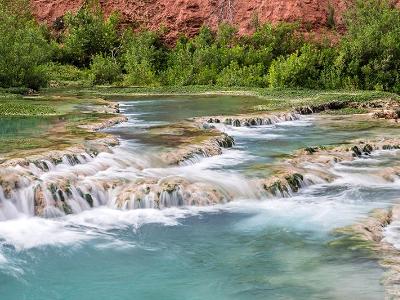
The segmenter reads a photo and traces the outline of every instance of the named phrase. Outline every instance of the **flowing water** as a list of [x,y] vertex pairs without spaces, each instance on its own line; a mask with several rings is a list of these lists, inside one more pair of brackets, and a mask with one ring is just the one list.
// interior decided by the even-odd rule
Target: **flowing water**
[[[370,156],[335,165],[331,171],[337,178],[331,183],[321,182],[307,187],[287,198],[275,198],[258,192],[251,180],[269,174],[271,165],[279,165],[281,158],[290,155],[294,150],[310,146],[340,144],[352,138],[397,135],[399,130],[390,126],[344,116],[306,116],[299,120],[254,127],[235,127],[218,124],[218,129],[235,137],[236,145],[217,156],[191,160],[180,166],[167,166],[158,158],[158,151],[164,148],[162,141],[148,139],[149,131],[154,128],[200,116],[243,113],[259,103],[260,99],[228,96],[214,97],[163,97],[120,99],[121,111],[129,117],[129,121],[107,130],[121,139],[121,144],[110,153],[102,153],[96,157],[83,156],[73,163],[67,159],[57,166],[47,161],[45,170],[32,165],[27,168],[35,179],[24,179],[10,196],[12,201],[6,199],[6,190],[0,192],[0,299],[369,299],[384,299],[384,290],[380,283],[383,271],[368,253],[331,244],[338,237],[332,233],[335,228],[351,224],[375,208],[388,206],[398,201],[400,183],[396,176],[390,180],[383,178],[382,171],[399,164],[400,153],[396,151],[379,151]],[[161,195],[164,209],[153,209],[154,202],[146,198],[144,209],[139,209],[133,200],[123,209],[116,209],[116,199],[122,188],[118,183],[135,181],[139,178],[169,178],[179,176],[191,182],[213,185],[225,195],[233,195],[233,201],[211,206],[179,206],[179,196]],[[34,187],[68,181],[70,195],[64,195],[74,214],[66,215],[50,205],[45,213],[50,218],[33,217]],[[105,189],[105,182],[116,183],[116,189]],[[26,168],[16,167],[14,172],[27,172]],[[93,208],[85,200],[89,193]]]

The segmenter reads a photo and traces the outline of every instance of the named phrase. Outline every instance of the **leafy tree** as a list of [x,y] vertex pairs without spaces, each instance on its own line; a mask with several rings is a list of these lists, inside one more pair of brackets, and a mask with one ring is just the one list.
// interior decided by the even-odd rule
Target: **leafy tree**
[[358,0],[347,16],[347,23],[348,31],[339,48],[339,54],[336,63],[336,70],[345,81],[342,85],[351,85],[357,88],[369,89],[388,90],[400,92],[400,80],[399,76],[400,66],[400,11],[393,6],[390,1],[384,0]]
[[3,1],[0,1],[0,86],[4,87],[19,86],[23,86],[36,89],[47,84],[47,78],[45,72],[44,64],[49,61],[51,54],[51,48],[43,33],[43,29],[37,25],[28,12],[23,9],[23,4],[28,4],[21,1]]
[[178,41],[174,49],[170,50],[167,56],[167,66],[165,70],[162,75],[163,79],[163,83],[168,85],[187,85],[194,84],[194,69],[193,65],[192,58],[194,47],[191,43],[189,43],[187,37],[181,37]]
[[101,54],[97,54],[99,55],[94,56],[91,63],[90,68],[90,79],[93,84],[106,84],[106,83],[110,84],[116,82],[120,80],[122,75],[121,68],[119,64],[116,59],[111,57],[107,57]]
[[231,46],[235,44],[236,42],[238,30],[234,27],[229,24],[223,23],[219,26],[217,33],[216,38],[216,40],[217,44],[222,47]]
[[263,74],[263,68],[262,64],[258,64],[254,65],[240,67],[237,62],[233,61],[230,65],[223,70],[218,76],[217,80],[217,84],[220,86],[262,86],[260,87],[266,86],[267,82],[265,77]]
[[162,45],[159,35],[155,32],[146,31],[133,34],[128,34],[125,38],[123,61],[124,61],[124,66],[127,73],[125,82],[128,84],[158,84],[159,80],[158,75],[163,68],[165,63],[165,53],[163,43]]
[[86,2],[84,6],[76,13],[68,13],[65,18],[65,29],[64,36],[62,40],[62,61],[76,65],[80,67],[85,67],[89,66],[92,56],[99,54],[110,55],[117,50],[119,42],[117,30],[118,20],[118,15],[113,14],[106,19],[103,13],[97,2],[91,2]]
[[302,87],[313,88],[317,86],[320,74],[320,70],[319,66],[321,66],[320,53],[317,48],[307,44],[299,50],[285,58],[282,56],[273,61],[270,68],[268,80],[272,88],[297,87]]
[[298,28],[297,24],[280,23],[276,25],[266,23],[259,27],[254,33],[254,34],[247,38],[244,38],[243,41],[246,44],[251,44],[256,49],[270,48],[272,53],[274,57],[291,54],[302,46],[303,42],[302,37],[295,33]]

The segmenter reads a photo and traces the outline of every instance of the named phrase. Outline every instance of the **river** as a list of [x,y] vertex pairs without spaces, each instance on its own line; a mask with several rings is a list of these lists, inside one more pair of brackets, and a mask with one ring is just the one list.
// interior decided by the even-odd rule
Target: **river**
[[[270,174],[272,167],[276,168],[297,149],[319,145],[337,145],[355,138],[398,135],[399,129],[347,116],[327,115],[302,116],[299,120],[287,121],[262,126],[240,127],[216,124],[218,129],[232,136],[236,142],[233,148],[223,150],[222,155],[194,159],[177,166],[167,166],[160,161],[158,152],[167,149],[173,149],[175,137],[149,138],[149,131],[194,117],[227,114],[247,113],[248,107],[260,104],[260,98],[224,96],[153,96],[140,98],[117,98],[122,112],[130,119],[105,131],[121,139],[121,144],[108,153],[102,153],[95,157],[83,157],[77,165],[66,161],[47,170],[29,169],[42,182],[67,179],[80,185],[80,190],[91,194],[92,208],[78,200],[70,206],[75,213],[65,216],[54,210],[49,210],[46,218],[33,217],[32,184],[14,194],[13,203],[6,204],[4,191],[0,191],[1,206],[0,217],[0,299],[252,299],[384,299],[384,290],[380,282],[384,271],[368,252],[331,243],[339,238],[333,232],[336,228],[352,224],[369,213],[373,209],[397,203],[400,185],[398,180],[385,180],[379,173],[384,167],[399,165],[400,152],[396,151],[376,151],[370,156],[336,164],[331,171],[337,178],[331,182],[318,182],[284,198],[257,193],[253,180]],[[179,200],[167,198],[163,209],[141,208],[131,205],[119,210],[115,208],[115,193],[104,190],[99,182],[127,182],[141,178],[167,178],[178,176],[197,183],[212,185],[234,198],[216,205],[175,207]],[[76,190],[71,186],[72,199]]]

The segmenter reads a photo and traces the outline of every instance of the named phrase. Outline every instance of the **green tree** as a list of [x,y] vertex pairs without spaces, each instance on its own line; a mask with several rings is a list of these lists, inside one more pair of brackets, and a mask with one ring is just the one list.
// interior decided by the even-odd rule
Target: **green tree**
[[353,8],[349,12],[346,19],[347,23],[348,31],[341,43],[338,57],[336,63],[336,70],[344,80],[343,85],[349,85],[357,88],[385,90],[400,92],[400,80],[399,76],[400,66],[400,12],[390,1],[382,0],[358,0]]
[[181,37],[177,42],[175,48],[170,50],[167,55],[167,66],[166,70],[162,74],[163,79],[163,83],[168,85],[178,85],[182,86],[187,85],[194,84],[194,71],[192,57],[194,49],[194,46],[190,43],[186,37]]
[[258,64],[254,65],[240,67],[237,62],[233,61],[229,66],[222,70],[217,79],[217,84],[220,86],[232,86],[265,87],[267,84],[266,78],[263,74],[263,68],[262,64]]
[[126,35],[123,49],[124,53],[123,55],[124,67],[127,73],[125,81],[128,85],[137,84],[141,85],[144,84],[159,84],[159,74],[164,68],[166,57],[163,44],[162,45],[159,35],[155,32],[146,31],[138,33]]
[[99,55],[94,56],[91,63],[90,68],[90,79],[92,83],[97,84],[104,84],[108,83],[110,84],[116,82],[120,80],[122,75],[121,68],[119,64],[115,58],[111,57],[107,57],[101,54],[97,54]]
[[281,23],[274,25],[267,23],[261,26],[255,31],[252,36],[243,38],[243,42],[246,44],[251,44],[256,49],[262,49],[267,47],[271,49],[272,57],[278,57],[278,56],[291,54],[302,46],[303,42],[301,35],[295,33],[299,26],[296,24]]
[[103,13],[97,2],[87,2],[77,13],[68,13],[65,18],[65,22],[66,26],[62,40],[62,56],[61,60],[66,63],[70,63],[81,67],[85,67],[89,66],[92,56],[99,54],[110,55],[114,53],[119,45],[117,29],[118,21],[118,14],[113,14],[106,19]]
[[0,1],[0,86],[4,87],[17,86],[23,86],[36,89],[47,84],[47,78],[45,71],[44,64],[49,61],[51,54],[51,48],[43,33],[43,29],[31,18],[30,14],[22,9],[25,2],[19,1]]
[[272,88],[288,88],[299,87],[316,88],[320,76],[321,64],[321,52],[316,47],[306,44],[299,50],[287,57],[282,56],[273,61],[270,68],[268,79],[269,83]]

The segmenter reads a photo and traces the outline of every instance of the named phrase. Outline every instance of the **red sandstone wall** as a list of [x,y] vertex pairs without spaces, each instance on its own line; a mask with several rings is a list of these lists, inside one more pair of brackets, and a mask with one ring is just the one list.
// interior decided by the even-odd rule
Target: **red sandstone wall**
[[[342,15],[348,5],[349,0],[99,0],[103,10],[108,14],[114,11],[120,12],[123,21],[128,23],[132,22],[146,28],[157,29],[162,25],[170,30],[168,36],[173,39],[179,32],[194,35],[203,23],[215,27],[220,21],[228,21],[236,25],[240,30],[240,34],[249,33],[252,29],[252,21],[256,15],[260,22],[271,22],[286,21],[290,22],[299,21],[317,31],[327,26],[328,5],[334,6],[336,24],[342,24]],[[32,9],[38,20],[50,24],[58,17],[63,15],[70,10],[76,11],[82,4],[84,0],[31,0]]]

